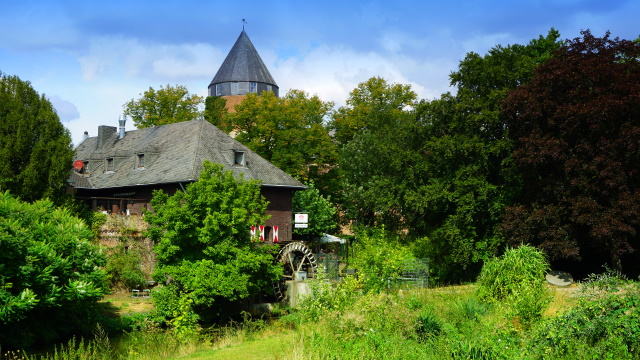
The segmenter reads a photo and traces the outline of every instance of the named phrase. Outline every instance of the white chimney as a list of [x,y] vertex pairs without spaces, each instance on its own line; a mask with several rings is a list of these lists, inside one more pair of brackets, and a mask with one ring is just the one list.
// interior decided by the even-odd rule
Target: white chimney
[[87,139],[89,136],[88,131],[84,131],[83,137],[83,141]]
[[125,127],[126,119],[126,115],[122,115],[124,116],[119,117],[119,139],[120,139],[124,138],[125,134]]

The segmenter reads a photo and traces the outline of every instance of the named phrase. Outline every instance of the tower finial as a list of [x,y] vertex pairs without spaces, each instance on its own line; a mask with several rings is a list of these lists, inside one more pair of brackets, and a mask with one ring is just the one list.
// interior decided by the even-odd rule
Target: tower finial
[[247,24],[247,22],[243,17],[242,21],[243,25],[243,32],[245,28],[245,24]]

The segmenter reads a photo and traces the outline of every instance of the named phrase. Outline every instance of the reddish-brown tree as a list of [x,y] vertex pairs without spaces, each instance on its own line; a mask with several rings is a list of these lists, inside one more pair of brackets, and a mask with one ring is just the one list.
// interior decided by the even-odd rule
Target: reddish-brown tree
[[513,245],[524,243],[534,244],[549,254],[552,259],[602,259],[601,263],[592,265],[599,267],[605,262],[617,269],[622,269],[625,261],[636,267],[640,246],[640,44],[627,40],[611,39],[609,32],[602,38],[594,37],[589,30],[581,32],[582,37],[567,42],[548,62],[541,65],[530,83],[513,91],[505,102],[502,114],[506,120],[510,136],[515,140],[514,158],[524,177],[522,204],[508,208],[503,225],[504,235]]

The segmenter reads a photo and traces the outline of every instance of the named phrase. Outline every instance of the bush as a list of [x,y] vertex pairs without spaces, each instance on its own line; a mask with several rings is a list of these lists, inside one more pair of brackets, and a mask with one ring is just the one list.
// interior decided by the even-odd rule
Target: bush
[[0,344],[9,347],[26,347],[35,342],[50,342],[76,332],[92,332],[95,325],[97,311],[94,306],[108,290],[105,273],[100,269],[105,263],[104,255],[98,247],[90,243],[93,234],[83,221],[71,215],[68,210],[55,208],[49,200],[28,204],[15,199],[8,193],[0,194]]
[[605,273],[598,275],[591,275],[583,285],[577,305],[555,318],[549,320],[541,325],[533,335],[530,344],[534,358],[567,358],[582,359],[586,358],[609,359],[636,359],[640,357],[640,284],[626,280],[608,269]]
[[477,296],[486,301],[493,303],[505,305],[514,317],[518,317],[523,324],[530,324],[541,317],[544,310],[551,300],[551,295],[546,285],[545,276],[549,269],[549,264],[544,254],[532,246],[523,245],[518,248],[511,248],[506,250],[505,254],[498,258],[491,259],[484,264],[477,282]]
[[409,247],[403,244],[398,236],[390,233],[386,233],[384,229],[369,229],[358,234],[358,239],[353,246],[353,250],[355,255],[352,260],[352,265],[358,269],[358,275],[365,291],[380,292],[388,289],[390,284],[402,275],[403,269],[403,265],[406,261],[416,259]]
[[107,263],[105,270],[107,274],[112,288],[116,288],[133,289],[141,287],[145,285],[147,280],[145,275],[142,270],[141,265],[141,258],[135,248],[126,249],[123,243],[110,251],[107,257]]

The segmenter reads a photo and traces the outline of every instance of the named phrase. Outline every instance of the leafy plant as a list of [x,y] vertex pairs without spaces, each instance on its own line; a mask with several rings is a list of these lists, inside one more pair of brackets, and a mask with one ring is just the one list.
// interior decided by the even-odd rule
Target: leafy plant
[[90,243],[93,234],[83,221],[71,215],[68,210],[57,208],[48,200],[37,201],[32,204],[21,202],[6,192],[0,194],[0,325],[0,343],[10,347],[25,346],[37,341],[50,341],[77,331],[91,331],[95,320],[95,304],[108,291],[105,273],[100,269],[105,263],[104,255],[98,247]]
[[281,276],[282,268],[273,262],[273,255],[277,248],[257,242],[251,238],[249,231],[251,225],[264,223],[266,202],[260,193],[259,182],[235,177],[231,171],[223,171],[222,165],[205,161],[199,180],[187,187],[185,192],[179,192],[170,197],[161,192],[155,192],[151,203],[155,212],[146,215],[150,225],[149,236],[157,242],[155,249],[158,261],[153,277],[160,283],[170,282],[169,286],[162,288],[162,295],[156,296],[155,301],[161,313],[171,319],[177,319],[174,324],[194,324],[193,313],[202,321],[227,319],[237,313],[236,303],[258,293],[262,289],[271,290],[271,282]]
[[608,269],[603,273],[598,275],[590,275],[583,285],[577,305],[561,314],[557,317],[544,322],[533,335],[530,342],[531,350],[534,358],[576,358],[637,359],[640,355],[640,284],[625,279],[615,272]]
[[551,300],[550,293],[546,286],[545,276],[549,269],[549,264],[544,254],[532,246],[524,245],[517,248],[508,248],[501,257],[492,259],[485,263],[478,278],[477,287],[477,296],[482,299],[493,303],[505,305],[512,310],[514,316],[518,316],[523,324],[529,324],[541,317],[543,311]]
[[386,233],[384,228],[373,228],[365,231],[359,231],[357,240],[353,245],[354,256],[352,260],[352,265],[358,269],[358,275],[364,290],[367,291],[379,292],[388,289],[391,283],[401,276],[403,269],[403,265],[406,261],[415,259],[409,247],[403,244],[398,236],[390,233]]
[[135,289],[145,285],[147,280],[145,275],[141,268],[141,257],[137,252],[135,247],[131,248],[126,248],[124,244],[119,244],[116,248],[111,249],[107,257],[107,263],[105,267],[105,271],[109,279],[112,288],[117,287],[127,289]]

